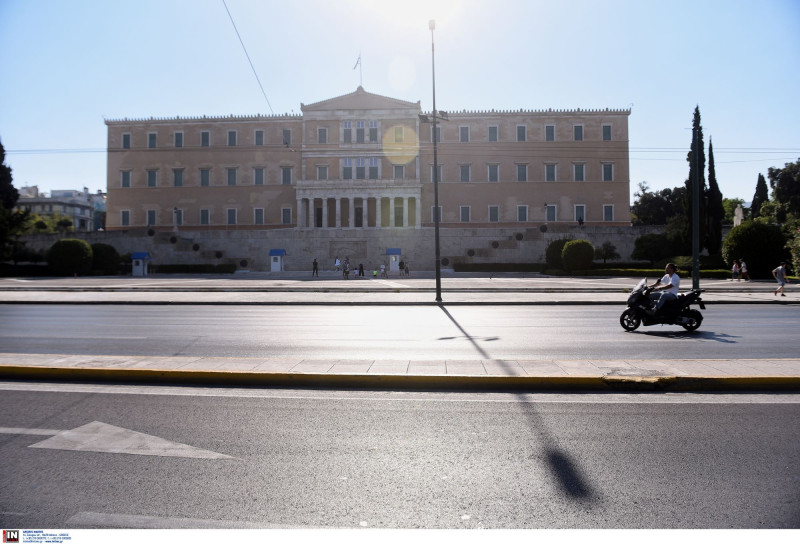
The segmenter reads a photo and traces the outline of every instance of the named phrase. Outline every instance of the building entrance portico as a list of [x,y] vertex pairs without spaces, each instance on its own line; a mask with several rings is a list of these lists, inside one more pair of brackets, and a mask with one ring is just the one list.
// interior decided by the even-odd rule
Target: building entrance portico
[[329,195],[319,196],[320,190],[298,189],[297,208],[297,228],[421,228],[420,192],[390,190],[385,194],[375,194],[374,190],[365,191],[364,194],[357,195],[352,191],[327,191]]

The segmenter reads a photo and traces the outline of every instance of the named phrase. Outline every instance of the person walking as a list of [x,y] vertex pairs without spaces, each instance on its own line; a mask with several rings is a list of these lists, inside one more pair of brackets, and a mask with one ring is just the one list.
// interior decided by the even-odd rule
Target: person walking
[[312,265],[312,277],[316,276],[317,278],[318,276],[318,264],[317,259],[314,259]]
[[340,271],[341,262],[338,256],[337,257],[336,255],[334,264],[335,266],[335,271],[338,272]]
[[748,272],[746,263],[742,257],[740,260],[740,270],[742,279],[746,281],[750,281],[750,278]]
[[738,259],[733,261],[732,274],[732,280],[736,280],[739,281],[740,269],[739,263]]
[[786,263],[782,261],[779,266],[772,271],[772,274],[780,286],[774,290],[774,294],[776,297],[779,291],[783,298],[786,296],[784,292],[784,287],[787,282],[787,276]]

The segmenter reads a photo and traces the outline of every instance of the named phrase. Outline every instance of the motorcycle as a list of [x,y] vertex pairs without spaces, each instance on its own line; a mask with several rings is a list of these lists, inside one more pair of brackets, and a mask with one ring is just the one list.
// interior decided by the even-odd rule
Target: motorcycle
[[656,303],[648,297],[652,291],[652,287],[647,286],[646,278],[640,281],[632,291],[627,302],[628,308],[620,315],[620,324],[627,331],[635,331],[640,325],[649,326],[658,324],[679,325],[689,331],[693,331],[700,327],[703,317],[699,310],[689,308],[696,303],[702,309],[706,308],[700,296],[703,289],[693,289],[688,293],[679,294],[676,300],[668,301],[656,316],[652,314]]

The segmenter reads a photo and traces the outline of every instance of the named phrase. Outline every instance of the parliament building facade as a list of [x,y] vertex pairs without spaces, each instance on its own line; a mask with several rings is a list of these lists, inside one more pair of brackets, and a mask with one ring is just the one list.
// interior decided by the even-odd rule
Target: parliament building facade
[[302,114],[119,120],[108,120],[107,230],[147,233],[153,257],[163,262],[197,262],[227,259],[253,270],[303,269],[315,258],[323,263],[337,256],[363,262],[368,268],[404,257],[422,269],[431,269],[434,219],[434,141],[436,137],[443,263],[465,261],[523,262],[540,260],[545,239],[577,228],[595,234],[630,226],[628,110],[520,111],[471,111],[439,113],[435,135],[431,113],[422,112],[419,104],[369,93],[360,87],[353,93],[300,107]]

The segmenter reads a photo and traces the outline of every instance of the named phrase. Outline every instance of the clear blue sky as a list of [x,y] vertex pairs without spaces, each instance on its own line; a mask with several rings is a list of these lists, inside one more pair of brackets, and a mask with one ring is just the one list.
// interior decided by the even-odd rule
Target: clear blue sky
[[[630,108],[631,194],[643,180],[654,189],[680,186],[685,181],[693,109],[699,104],[706,143],[713,139],[718,181],[725,197],[752,200],[758,174],[800,157],[800,0],[673,0],[665,3],[642,0],[385,0],[226,0],[265,91],[263,96],[222,0],[0,0],[0,138],[7,151],[6,163],[13,168],[15,186],[38,185],[41,190],[89,188],[93,192],[106,188],[105,119],[300,112],[300,106],[353,92],[361,81],[367,91],[431,106],[431,37],[427,20],[435,19],[437,108],[442,110]],[[352,69],[361,54],[362,71]]]

